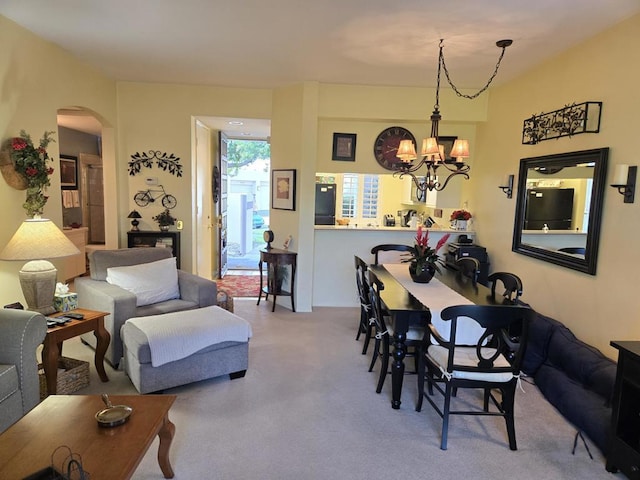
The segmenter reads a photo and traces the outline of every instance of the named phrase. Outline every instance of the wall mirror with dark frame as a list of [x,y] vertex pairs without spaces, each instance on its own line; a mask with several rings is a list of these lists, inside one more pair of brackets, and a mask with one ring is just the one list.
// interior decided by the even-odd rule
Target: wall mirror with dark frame
[[598,248],[607,166],[608,148],[588,150],[521,159],[520,164],[512,251],[592,275],[596,273]]

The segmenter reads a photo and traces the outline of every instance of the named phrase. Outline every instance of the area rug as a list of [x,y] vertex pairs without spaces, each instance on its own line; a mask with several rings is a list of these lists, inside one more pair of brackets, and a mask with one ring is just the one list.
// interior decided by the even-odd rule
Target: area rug
[[216,282],[219,290],[225,291],[230,297],[258,297],[260,286],[260,275],[226,275],[221,279],[217,279]]

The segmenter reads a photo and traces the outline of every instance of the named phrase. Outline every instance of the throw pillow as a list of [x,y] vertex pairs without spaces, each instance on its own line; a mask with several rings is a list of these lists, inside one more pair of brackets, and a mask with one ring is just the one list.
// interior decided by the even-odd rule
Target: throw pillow
[[178,276],[175,257],[148,263],[121,267],[112,267],[107,269],[107,282],[118,286],[136,295],[137,299],[137,307],[156,303],[180,297],[178,282]]

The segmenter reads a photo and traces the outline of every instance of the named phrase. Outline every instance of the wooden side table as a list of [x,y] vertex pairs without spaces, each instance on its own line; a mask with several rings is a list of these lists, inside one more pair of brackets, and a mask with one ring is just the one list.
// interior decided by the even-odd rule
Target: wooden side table
[[[101,380],[106,383],[109,379],[104,368],[104,357],[110,341],[110,335],[104,327],[104,318],[108,313],[79,308],[74,310],[73,313],[82,313],[85,317],[80,320],[71,320],[63,325],[48,328],[43,344],[42,360],[47,386],[47,393],[51,395],[57,393],[58,361],[62,353],[63,341],[93,331],[97,341],[94,360],[95,366]],[[49,316],[55,317],[64,316],[66,312],[60,312]]]
[[[292,311],[295,312],[294,294],[297,253],[291,251],[280,249],[272,248],[270,249],[264,249],[260,251],[260,260],[259,264],[260,278],[260,284],[261,286],[257,303],[259,305],[263,292],[265,295],[265,301],[268,301],[268,296],[273,294],[273,306],[272,311],[275,311],[276,302],[277,296],[291,296],[291,301]],[[284,290],[278,281],[277,269],[289,265],[291,268],[291,272],[290,291]],[[268,264],[267,278],[266,285],[263,282],[263,262]]]

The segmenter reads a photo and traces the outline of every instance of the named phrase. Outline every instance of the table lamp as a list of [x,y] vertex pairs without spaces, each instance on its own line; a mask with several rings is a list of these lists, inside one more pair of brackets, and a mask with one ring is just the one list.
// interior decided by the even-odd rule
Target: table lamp
[[81,253],[76,247],[50,219],[29,219],[24,221],[0,254],[0,260],[28,260],[19,273],[22,290],[29,310],[48,315],[56,311],[53,305],[57,276],[57,271],[53,264],[44,259],[60,258]]
[[139,231],[138,227],[139,223],[138,219],[143,217],[136,210],[132,210],[129,214],[127,218],[133,219],[131,223],[132,226],[131,231]]

